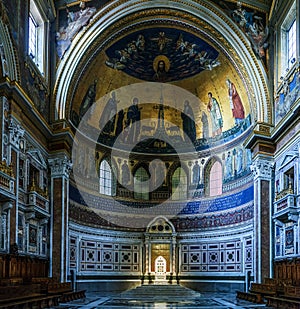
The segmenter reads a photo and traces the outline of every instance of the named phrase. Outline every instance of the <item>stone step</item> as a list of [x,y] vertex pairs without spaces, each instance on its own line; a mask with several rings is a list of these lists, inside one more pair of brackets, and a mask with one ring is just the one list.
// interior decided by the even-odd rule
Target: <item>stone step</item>
[[143,300],[147,301],[148,300],[171,300],[175,302],[186,300],[187,298],[191,299],[192,298],[196,299],[201,297],[200,293],[185,287],[179,285],[173,284],[175,285],[167,284],[153,284],[149,285],[142,285],[130,290],[123,292],[120,296],[123,300],[128,299]]

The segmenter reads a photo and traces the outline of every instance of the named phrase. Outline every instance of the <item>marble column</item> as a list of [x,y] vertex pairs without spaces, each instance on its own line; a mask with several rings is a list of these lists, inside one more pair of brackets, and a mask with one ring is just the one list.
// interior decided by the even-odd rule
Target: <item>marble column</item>
[[252,169],[254,176],[254,251],[253,261],[254,271],[254,276],[255,282],[263,282],[264,278],[272,276],[272,258],[273,254],[272,235],[272,197],[273,161],[271,156],[259,154],[254,158],[252,165]]
[[149,239],[147,236],[145,239],[145,245],[144,243],[145,248],[144,252],[145,256],[144,257],[144,264],[145,262],[144,267],[145,267],[144,274],[144,283],[149,282],[145,279],[148,278],[149,268]]
[[[5,226],[1,226],[1,227],[0,236],[3,232],[4,236],[4,239],[3,237],[4,243],[0,245],[2,245],[2,250],[6,250],[9,251],[10,247],[10,223],[11,210],[13,207],[13,201],[7,201],[3,203],[0,209],[1,209],[1,216],[0,214],[1,225],[3,224]],[[4,221],[6,222],[2,222],[2,216],[4,217]]]
[[59,153],[52,156],[48,161],[51,172],[51,189],[50,193],[51,209],[50,234],[50,265],[49,270],[50,276],[56,277],[60,282],[64,282],[67,280],[68,270],[67,268],[68,264],[68,241],[69,243],[68,234],[68,207],[69,199],[68,201],[69,191],[69,175],[72,165],[69,159],[65,153]]
[[170,283],[172,283],[173,280],[175,275],[176,275],[176,236],[173,236],[172,239],[172,267],[171,271],[172,275],[172,279]]

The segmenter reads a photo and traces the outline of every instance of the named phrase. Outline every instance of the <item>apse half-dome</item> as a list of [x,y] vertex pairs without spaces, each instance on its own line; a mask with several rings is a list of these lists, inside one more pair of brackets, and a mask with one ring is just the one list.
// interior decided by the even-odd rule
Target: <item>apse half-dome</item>
[[[94,59],[78,85],[78,90],[75,95],[70,116],[72,124],[77,128],[87,111],[91,108],[93,120],[88,120],[88,125],[99,132],[98,142],[112,148],[115,144],[116,140],[121,141],[120,134],[123,134],[123,147],[128,150],[128,143],[137,142],[141,139],[150,138],[158,133],[173,142],[181,145],[185,142],[184,133],[188,136],[197,151],[204,150],[231,141],[245,132],[251,126],[251,112],[247,90],[244,82],[222,49],[196,34],[178,28],[156,27],[151,27],[131,32],[115,40]],[[162,152],[161,147],[149,147],[152,143],[141,143],[145,146],[135,148],[140,152]],[[164,150],[169,153],[168,146]]]

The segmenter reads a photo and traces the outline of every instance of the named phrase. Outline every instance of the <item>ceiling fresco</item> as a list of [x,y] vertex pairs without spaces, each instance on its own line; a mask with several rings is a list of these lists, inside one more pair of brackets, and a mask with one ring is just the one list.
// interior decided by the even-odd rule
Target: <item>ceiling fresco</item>
[[[93,112],[87,119],[87,125],[99,132],[98,143],[116,147],[116,139],[120,148],[128,149],[133,142],[136,152],[146,152],[150,151],[172,153],[174,147],[185,147],[184,142],[189,138],[198,151],[220,145],[233,140],[246,131],[251,125],[251,112],[247,94],[247,89],[242,79],[222,50],[198,36],[178,28],[160,27],[149,27],[132,32],[117,39],[95,57],[80,80],[73,102],[70,118],[75,128],[79,125],[88,110]],[[159,71],[159,63],[163,63],[163,69]],[[163,139],[167,143],[160,143]]]
[[190,33],[172,28],[152,28],[135,32],[125,37],[118,41],[106,50],[108,58],[105,65],[123,71],[127,74],[145,81],[154,81],[169,82],[179,80],[199,74],[202,70],[211,70],[220,64],[218,57],[218,51],[206,42]]
[[[116,140],[120,141],[120,146],[123,150],[132,142],[137,142],[137,138],[145,138],[135,150],[145,152],[152,148],[159,152],[163,148],[165,152],[172,151],[171,143],[182,143],[186,140],[185,133],[199,151],[200,150],[222,145],[226,142],[230,142],[247,132],[251,125],[254,112],[249,102],[253,102],[253,92],[249,91],[249,81],[243,75],[244,68],[240,66],[240,60],[232,58],[228,43],[232,38],[214,38],[207,28],[195,30],[179,23],[160,20],[158,23],[138,23],[133,26],[116,31],[112,29],[111,35],[96,42],[101,45],[91,58],[82,56],[89,64],[84,66],[84,70],[74,82],[68,114],[73,127],[77,129],[88,110],[92,110],[92,116],[88,117],[86,125],[99,133],[98,142],[111,147],[115,144]],[[236,25],[249,39],[249,43],[259,60],[266,61],[268,29],[266,25],[266,14],[263,9],[240,2],[220,1],[217,6],[229,16]],[[60,8],[57,42],[57,50],[59,58],[63,58],[71,44],[80,44],[80,40],[73,40],[82,29],[87,29],[99,16],[100,6],[98,1],[78,1]],[[154,141],[167,140],[165,145]],[[135,123],[140,121],[144,121],[139,126]]]

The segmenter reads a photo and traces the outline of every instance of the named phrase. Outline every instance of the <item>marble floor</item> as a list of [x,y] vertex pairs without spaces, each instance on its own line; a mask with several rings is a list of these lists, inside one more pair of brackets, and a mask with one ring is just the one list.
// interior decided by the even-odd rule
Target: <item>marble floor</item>
[[[236,299],[236,294],[230,293],[208,293],[210,292],[200,293],[192,290],[178,286],[178,290],[174,292],[165,291],[163,287],[159,287],[160,292],[154,291],[147,291],[150,289],[136,289],[130,290],[120,293],[107,292],[103,293],[90,292],[86,292],[86,298],[62,304],[52,308],[89,309],[104,308],[109,309],[124,309],[131,308],[136,309],[157,308],[176,309],[174,308],[187,309],[197,308],[206,309],[229,309],[266,308],[266,305],[262,304],[255,304],[247,301]],[[183,288],[183,291],[179,290]]]

